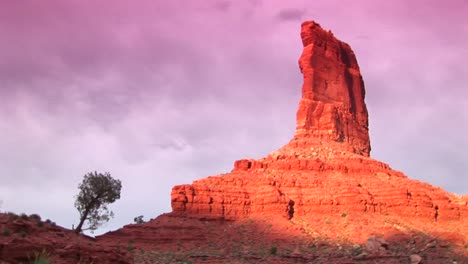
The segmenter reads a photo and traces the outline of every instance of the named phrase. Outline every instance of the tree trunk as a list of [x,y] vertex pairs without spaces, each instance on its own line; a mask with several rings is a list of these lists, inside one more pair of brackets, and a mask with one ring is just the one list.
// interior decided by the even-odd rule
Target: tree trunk
[[75,230],[76,233],[79,234],[81,233],[83,225],[86,219],[88,214],[89,214],[90,208],[89,206],[85,211],[81,218],[79,223]]
[[75,231],[77,234],[81,233],[83,224],[84,224],[85,220],[86,220],[89,213],[94,206],[98,200],[100,196],[100,194],[98,194],[95,198],[91,200],[91,201],[86,208],[86,209],[82,216],[81,217],[80,221]]

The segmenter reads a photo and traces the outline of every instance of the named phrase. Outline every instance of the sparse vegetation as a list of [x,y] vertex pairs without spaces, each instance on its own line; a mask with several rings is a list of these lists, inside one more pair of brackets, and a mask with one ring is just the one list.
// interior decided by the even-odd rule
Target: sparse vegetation
[[34,258],[32,263],[35,264],[51,264],[50,258],[50,254],[44,249],[41,252],[37,253],[37,251],[34,255]]
[[33,214],[29,215],[29,218],[37,222],[41,222],[41,218],[40,215],[36,214]]
[[361,245],[358,244],[354,244],[351,249],[351,255],[356,256],[357,256],[363,253],[363,249]]
[[25,230],[21,230],[19,233],[22,238],[26,237],[28,234]]
[[16,214],[12,212],[8,212],[7,214],[10,220],[15,220],[19,218],[20,217]]
[[7,228],[3,228],[1,232],[1,235],[4,236],[10,236],[11,235],[11,231]]
[[82,260],[84,259],[80,258],[77,263],[78,264],[94,264],[94,262],[92,261]]
[[[113,216],[113,212],[107,208],[108,204],[112,203],[119,199],[122,185],[120,180],[112,178],[109,172],[104,173],[90,172],[84,176],[82,183],[78,187],[80,191],[76,197],[75,206],[79,212],[80,216],[80,220],[75,230],[76,233],[80,233],[84,230],[91,230],[91,233],[104,223],[109,221]],[[86,221],[88,222],[88,227],[83,230],[83,226]]]
[[47,223],[48,225],[55,226],[56,226],[56,223],[49,219],[48,219],[44,222]]
[[135,250],[134,242],[135,241],[131,240],[128,242],[127,251],[131,253],[132,252]]
[[134,218],[134,223],[137,224],[141,224],[146,222],[143,220],[144,216],[142,215],[138,216]]
[[277,253],[277,247],[274,247],[274,246],[270,248],[270,254],[272,255],[276,255]]

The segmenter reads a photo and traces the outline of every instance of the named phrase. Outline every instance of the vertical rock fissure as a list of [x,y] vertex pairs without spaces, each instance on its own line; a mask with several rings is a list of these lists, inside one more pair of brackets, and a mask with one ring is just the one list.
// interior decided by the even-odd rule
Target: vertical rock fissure
[[288,203],[287,211],[288,219],[291,220],[294,216],[294,212],[295,212],[294,208],[295,202],[292,200],[291,199]]

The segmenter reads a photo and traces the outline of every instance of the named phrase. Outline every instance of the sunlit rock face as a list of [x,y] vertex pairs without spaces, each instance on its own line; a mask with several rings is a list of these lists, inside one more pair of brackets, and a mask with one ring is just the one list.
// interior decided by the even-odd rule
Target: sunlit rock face
[[200,179],[189,185],[181,185],[173,187],[171,198],[173,214],[196,218],[219,219],[238,219],[260,214],[276,215],[287,219],[304,218],[313,215],[332,215],[340,212],[381,215],[395,215],[408,216],[430,222],[445,221],[460,221],[467,213],[466,202],[459,197],[425,183],[409,179],[402,173],[391,169],[388,165],[370,158],[370,144],[368,130],[368,112],[364,101],[365,95],[364,85],[355,56],[349,45],[335,38],[331,32],[323,30],[317,23],[311,21],[302,23],[301,36],[304,48],[299,60],[300,69],[304,77],[301,97],[297,113],[297,126],[293,139],[281,148],[260,159],[244,159],[236,161],[231,173]]
[[302,23],[301,36],[304,47],[299,63],[303,78],[302,95],[297,113],[297,124],[295,138],[312,138],[324,141],[332,141],[341,142],[344,148],[365,156],[369,156],[370,150],[370,145],[368,129],[368,112],[364,101],[365,93],[364,85],[354,53],[349,45],[336,39],[331,32],[324,31],[317,23],[311,21]]

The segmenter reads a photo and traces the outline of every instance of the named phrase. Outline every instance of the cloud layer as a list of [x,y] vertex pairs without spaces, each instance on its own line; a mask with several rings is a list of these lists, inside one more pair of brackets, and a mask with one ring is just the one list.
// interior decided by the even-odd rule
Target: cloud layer
[[170,190],[173,185],[188,183],[198,178],[229,171],[234,160],[246,157],[258,158],[288,142],[294,132],[296,107],[300,96],[301,78],[297,63],[302,48],[299,36],[300,22],[313,19],[351,45],[357,55],[366,86],[371,129],[372,156],[415,178],[460,194],[468,193],[467,165],[464,150],[468,148],[468,95],[465,88],[468,83],[468,71],[464,64],[468,58],[467,4],[463,0],[444,3],[437,1],[289,1],[195,1],[56,1],[42,2],[5,1],[0,4],[0,83],[0,198],[3,210],[41,214],[69,228],[78,219],[72,201],[82,177],[88,171],[107,171],[123,181],[122,198],[112,206],[117,216],[103,231],[132,222],[133,217],[142,214],[149,218],[170,210]]

